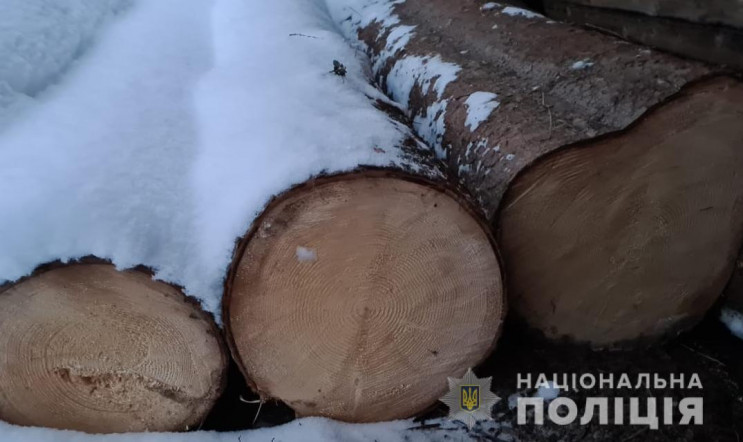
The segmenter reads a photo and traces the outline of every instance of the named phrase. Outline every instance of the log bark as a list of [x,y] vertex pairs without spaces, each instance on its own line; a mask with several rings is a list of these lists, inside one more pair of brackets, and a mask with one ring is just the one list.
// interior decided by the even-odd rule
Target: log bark
[[156,281],[144,270],[117,271],[112,265],[96,259],[86,259],[72,264],[57,263],[41,267],[29,277],[3,288],[0,293],[0,419],[17,425],[38,426],[98,433],[157,431],[184,431],[199,425],[223,391],[229,355],[212,317],[201,310],[197,302],[187,299],[178,288]]
[[502,325],[505,309],[500,266],[493,240],[481,216],[458,191],[446,183],[394,170],[362,170],[320,178],[292,189],[273,200],[238,245],[225,286],[223,318],[233,356],[251,387],[265,400],[278,399],[292,407],[300,416],[317,415],[353,422],[367,422],[410,417],[433,405],[447,390],[447,377],[460,375],[492,353]]
[[694,3],[686,1],[656,2],[634,2],[622,0],[595,1],[591,0],[545,0],[545,7],[547,14],[555,19],[595,28],[618,35],[625,39],[703,61],[731,66],[739,69],[743,69],[743,6],[735,0],[722,0],[715,2]]
[[[559,24],[527,11],[503,7],[485,8],[441,0],[410,0],[390,7],[392,16],[371,20],[357,15],[368,13],[349,8],[346,28],[355,29],[371,55],[378,81],[393,98],[408,104],[408,113],[422,134],[433,126],[445,128],[429,140],[445,153],[449,169],[476,198],[497,230],[506,269],[510,304],[521,318],[550,338],[565,337],[602,347],[658,338],[678,333],[697,321],[720,295],[743,237],[743,181],[738,171],[743,164],[743,87],[737,79],[721,75],[705,65],[654,52],[601,33]],[[468,101],[477,92],[496,93],[499,105],[477,127],[469,123]],[[455,80],[420,72],[441,61],[462,67]]]
[[648,16],[674,18],[696,23],[715,25],[721,24],[739,28],[743,28],[743,4],[737,0],[706,0],[702,2],[683,0],[570,0],[571,3],[600,8],[630,11],[641,13]]

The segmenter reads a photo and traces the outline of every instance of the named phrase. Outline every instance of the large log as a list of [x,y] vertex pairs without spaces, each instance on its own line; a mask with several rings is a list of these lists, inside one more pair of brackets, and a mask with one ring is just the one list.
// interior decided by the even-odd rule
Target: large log
[[676,18],[691,22],[715,25],[726,25],[743,29],[743,4],[738,0],[710,0],[700,1],[678,0],[568,0],[572,3],[600,8],[622,10],[636,12],[651,16],[658,17]]
[[[377,2],[366,8],[351,7],[336,13],[350,33],[356,33],[369,50],[378,80],[391,96],[406,106],[419,131],[445,155],[449,168],[478,200],[497,230],[505,265],[511,306],[523,319],[550,338],[566,337],[602,347],[643,339],[650,340],[680,332],[698,320],[717,299],[731,273],[735,256],[743,238],[743,123],[743,85],[733,77],[719,76],[704,65],[644,49],[611,36],[550,21],[532,12],[490,4],[482,8],[444,0],[409,0],[383,8]],[[480,113],[483,96],[492,100],[484,114]]]
[[591,27],[615,34],[629,40],[685,56],[709,62],[727,65],[743,70],[743,4],[735,0],[723,0],[699,2],[658,0],[650,1],[606,0],[544,0],[546,13],[553,18]]
[[68,265],[58,264],[43,266],[30,277],[0,290],[0,419],[14,424],[78,430],[94,433],[112,433],[136,431],[182,431],[199,426],[225,387],[228,355],[213,319],[174,287],[152,279],[151,274],[140,270],[118,271],[111,265],[94,259]]
[[505,312],[500,266],[492,238],[479,213],[450,184],[394,170],[365,170],[315,179],[274,199],[238,246],[225,287],[223,316],[231,350],[249,384],[264,400],[281,399],[301,416],[320,415],[357,423],[410,417],[434,404],[447,390],[447,377],[459,376],[493,352]]

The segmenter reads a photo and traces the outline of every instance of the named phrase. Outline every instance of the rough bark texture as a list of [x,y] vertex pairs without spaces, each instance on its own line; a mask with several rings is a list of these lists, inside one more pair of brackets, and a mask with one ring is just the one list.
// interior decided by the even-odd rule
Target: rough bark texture
[[734,27],[743,28],[743,3],[737,0],[601,0],[570,0],[571,3],[603,8],[623,10],[636,12],[651,16],[676,18],[698,23],[728,25]]
[[[645,49],[606,35],[539,18],[505,15],[496,10],[480,11],[479,4],[454,2],[443,0],[408,0],[393,8],[402,24],[415,26],[414,35],[403,50],[390,57],[377,74],[382,85],[396,61],[408,56],[438,54],[445,60],[463,67],[457,79],[448,85],[441,100],[448,101],[445,115],[446,131],[441,142],[448,152],[447,159],[451,174],[457,175],[483,206],[489,218],[493,219],[506,188],[519,171],[541,156],[562,146],[626,128],[646,111],[676,93],[686,84],[711,73],[710,69],[700,64]],[[465,126],[467,97],[478,90],[497,93],[500,106],[473,133]],[[360,32],[360,37],[371,49],[373,57],[378,57],[385,49],[389,30],[374,24]],[[416,85],[411,93],[410,116],[425,115],[429,107],[440,101],[436,94]],[[584,69],[571,69],[575,62],[589,59],[592,65]],[[467,146],[488,139],[487,147],[478,151]]]
[[[404,89],[416,78],[409,95],[408,112],[420,134],[443,126],[442,136],[429,141],[446,154],[448,169],[475,197],[499,231],[512,300],[528,297],[531,303],[542,303],[549,321],[531,323],[551,338],[565,336],[602,346],[677,333],[697,321],[718,296],[732,269],[732,251],[740,247],[740,185],[735,167],[741,160],[739,120],[743,112],[737,98],[722,101],[710,118],[704,106],[717,106],[715,97],[738,97],[743,91],[741,83],[705,65],[644,48],[609,35],[558,23],[519,8],[435,0],[407,0],[391,7],[393,16],[359,27],[359,37],[369,49],[378,80],[394,98],[407,99]],[[500,225],[503,194],[530,169],[542,167],[538,173],[548,177],[550,164],[536,160],[597,145],[614,146],[591,151],[576,170],[570,153],[555,160],[556,179],[544,193],[521,187],[516,203],[526,196],[532,208],[508,219],[520,220],[528,213],[533,229],[521,229],[522,222]],[[472,131],[467,101],[480,91],[497,94],[499,105]],[[647,306],[645,320],[600,324],[602,315],[607,314],[612,299],[624,313]],[[443,62],[462,67],[453,80],[451,74],[421,76],[422,66]],[[700,258],[713,265],[691,271],[672,265],[701,250],[711,255]],[[598,186],[568,190],[582,175],[593,175]],[[720,198],[713,208],[701,205],[707,188]],[[555,207],[544,217],[538,208],[559,199],[569,208]],[[571,219],[589,228],[590,239],[563,222]],[[536,245],[528,232],[536,232],[552,241]],[[531,312],[515,303],[517,313],[529,321]],[[551,223],[562,222],[562,230],[550,237]],[[591,271],[581,272],[582,263],[596,263]],[[721,234],[705,242],[703,237],[712,230]],[[705,143],[717,143],[705,158]],[[683,191],[686,187],[702,191],[694,196]],[[684,147],[675,154],[674,136]],[[571,308],[568,298],[574,298],[581,308]],[[605,142],[609,133],[619,141]],[[556,257],[554,250],[567,251]]]
[[[706,2],[695,6],[692,2],[667,2],[670,9],[665,9],[657,2],[652,2],[598,1],[589,0],[578,1],[546,0],[545,5],[547,14],[553,18],[591,27],[615,34],[629,40],[685,56],[705,61],[743,69],[743,6],[734,0],[714,4],[707,6]],[[710,14],[704,15],[706,9]]]
[[212,317],[201,310],[197,302],[185,297],[178,288],[152,279],[151,273],[144,270],[117,271],[113,265],[94,258],[87,258],[71,264],[55,263],[41,267],[30,276],[0,289],[0,418],[14,424],[68,429],[97,433],[157,431],[184,431],[197,426],[203,421],[225,387],[228,361],[228,353]]

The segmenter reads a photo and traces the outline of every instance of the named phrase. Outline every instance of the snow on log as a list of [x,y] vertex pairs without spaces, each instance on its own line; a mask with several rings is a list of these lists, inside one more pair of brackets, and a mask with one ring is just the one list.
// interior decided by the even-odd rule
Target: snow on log
[[655,339],[680,332],[700,319],[722,292],[743,238],[743,175],[739,173],[743,164],[743,85],[734,78],[719,75],[703,65],[645,49],[607,35],[553,22],[531,11],[499,5],[468,5],[442,0],[379,1],[349,0],[331,11],[349,37],[359,38],[372,58],[375,75],[390,96],[405,106],[419,134],[430,142],[496,225],[508,281],[509,302],[521,318],[550,338],[564,337],[601,346]]
[[447,391],[447,377],[460,375],[493,352],[505,312],[499,262],[489,230],[460,194],[444,183],[391,170],[367,170],[315,179],[274,199],[238,246],[225,289],[223,317],[231,350],[250,385],[265,399],[281,399],[301,416],[319,415],[352,422],[368,422],[408,417],[427,409]]
[[67,265],[57,263],[40,268],[31,276],[0,290],[0,419],[13,424],[78,430],[94,433],[112,433],[142,431],[182,431],[200,425],[224,387],[228,355],[213,319],[173,286],[153,280],[150,274],[141,270],[117,271],[112,265],[95,260],[85,260]]

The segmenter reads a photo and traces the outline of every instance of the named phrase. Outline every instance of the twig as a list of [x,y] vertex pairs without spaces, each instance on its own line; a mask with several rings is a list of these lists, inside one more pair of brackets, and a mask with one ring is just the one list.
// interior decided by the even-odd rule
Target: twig
[[292,33],[288,35],[291,36],[296,36],[309,38],[318,39],[322,39],[320,38],[315,36],[303,34],[301,33]]
[[255,400],[251,401],[249,401],[240,396],[239,398],[241,402],[252,404],[258,403],[259,405],[258,409],[255,415],[251,425],[255,425],[255,421],[256,422],[262,408],[263,403],[264,405],[264,400],[262,399]]
[[551,112],[551,107],[545,104],[545,95],[543,91],[541,94],[541,105],[545,108],[546,108],[548,112],[549,124],[549,131],[547,139],[549,139],[552,137],[553,125],[553,120]]
[[408,430],[419,430],[434,429],[439,429],[441,424],[435,423],[432,424],[422,424],[418,426],[408,428]]
[[697,354],[702,357],[714,362],[722,366],[726,366],[725,364],[718,360],[710,356],[696,350],[692,348],[685,344],[681,345],[690,351],[691,351]]
[[588,23],[584,23],[586,24],[582,25],[588,28],[596,30],[600,32],[608,34],[619,38],[624,39],[624,37],[620,34],[614,31]]
[[631,440],[635,438],[642,433],[647,430],[647,428],[643,428],[630,435],[626,438],[622,440],[622,442],[626,442]]

